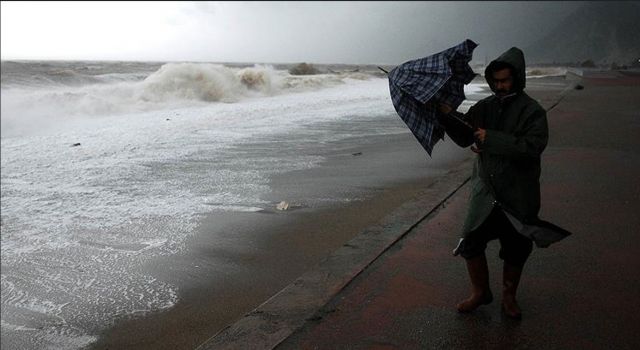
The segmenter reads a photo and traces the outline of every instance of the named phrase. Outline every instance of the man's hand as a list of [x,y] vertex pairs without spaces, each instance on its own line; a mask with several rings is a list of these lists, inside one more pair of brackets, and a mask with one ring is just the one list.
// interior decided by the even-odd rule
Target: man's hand
[[441,102],[438,106],[439,111],[444,114],[448,114],[452,112],[452,107],[446,104],[442,103]]
[[478,128],[474,133],[474,137],[476,141],[476,145],[479,147],[471,146],[471,150],[475,153],[481,153],[482,151],[481,147],[480,146],[485,142],[486,136],[486,129]]
[[474,137],[476,141],[479,145],[484,143],[486,138],[486,130],[481,128],[478,128],[477,131],[474,132]]

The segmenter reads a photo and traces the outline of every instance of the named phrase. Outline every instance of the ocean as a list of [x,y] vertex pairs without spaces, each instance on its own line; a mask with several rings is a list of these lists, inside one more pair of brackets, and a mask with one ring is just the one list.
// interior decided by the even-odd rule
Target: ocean
[[[266,200],[270,177],[282,173],[319,167],[337,140],[410,133],[391,105],[387,78],[372,66],[323,65],[315,75],[291,75],[288,71],[293,65],[127,62],[3,61],[1,87],[1,310],[2,345],[24,349],[77,349],[95,342],[97,334],[123,316],[138,315],[170,308],[181,298],[179,289],[144,272],[144,263],[181,252],[203,216],[212,212],[257,212],[273,210],[278,203]],[[305,202],[310,207],[355,200],[351,194],[338,191]],[[481,84],[469,84],[467,93],[481,92]],[[462,111],[472,103],[465,101]]]

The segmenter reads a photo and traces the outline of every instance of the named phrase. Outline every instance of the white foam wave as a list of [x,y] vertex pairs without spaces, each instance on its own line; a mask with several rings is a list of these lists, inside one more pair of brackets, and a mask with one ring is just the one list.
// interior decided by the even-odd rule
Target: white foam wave
[[218,101],[235,101],[242,93],[242,86],[239,80],[229,68],[220,65],[206,64],[195,64],[183,63],[181,64],[167,64],[163,66],[156,72],[150,75],[142,84],[141,99],[145,101],[160,101],[168,99],[197,100],[213,102]]
[[96,75],[93,77],[100,82],[106,84],[122,82],[132,82],[141,81],[148,77],[150,73],[109,73],[105,74]]
[[566,75],[567,69],[562,67],[528,67],[526,73],[527,78],[540,78],[554,76],[562,76]]
[[[387,80],[361,80],[354,74],[299,77],[261,67],[223,71],[227,68],[186,65],[167,69],[150,81],[161,83],[155,88],[163,94],[176,93],[175,86],[190,86],[194,95],[179,95],[177,99],[197,98],[196,89],[208,89],[216,84],[190,81],[170,83],[164,80],[202,75],[202,79],[227,79],[247,93],[242,103],[215,103],[198,100],[182,100],[186,108],[73,120],[53,134],[2,138],[1,204],[2,310],[3,334],[36,342],[22,348],[79,348],[119,317],[171,307],[178,299],[178,288],[147,275],[142,267],[152,259],[180,252],[196,228],[200,214],[213,211],[257,211],[275,206],[263,196],[269,192],[269,178],[277,173],[312,168],[323,160],[316,149],[329,141],[355,136],[408,132],[396,115],[390,100]],[[142,91],[145,82],[111,84],[111,88]],[[177,102],[160,101],[136,102],[176,107]],[[282,93],[288,80],[296,94]],[[315,90],[332,84],[345,84],[337,88]],[[77,147],[69,147],[74,142],[82,143]]]
[[[242,69],[230,68],[222,65],[199,63],[170,63],[162,66],[155,72],[147,76],[143,73],[117,73],[92,76],[92,81],[98,81],[102,83],[72,87],[66,86],[46,89],[16,88],[2,90],[1,121],[2,136],[7,137],[34,133],[70,119],[125,114],[159,110],[169,110],[218,102],[231,103],[257,97],[264,97],[295,92],[301,92],[335,86],[355,80],[366,80],[371,76],[361,73],[323,74],[308,76],[291,76],[287,71],[278,71],[269,66],[256,66]],[[59,74],[78,74],[67,70]]]

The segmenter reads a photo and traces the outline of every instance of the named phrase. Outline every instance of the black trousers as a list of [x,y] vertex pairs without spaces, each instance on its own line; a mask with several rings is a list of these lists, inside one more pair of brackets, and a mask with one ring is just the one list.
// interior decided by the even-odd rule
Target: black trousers
[[532,250],[533,244],[531,240],[517,232],[509,220],[500,208],[495,207],[485,221],[475,230],[467,235],[467,237],[459,245],[458,252],[464,259],[470,259],[483,254],[489,241],[499,239],[501,246],[499,257],[506,262],[512,265],[523,267]]

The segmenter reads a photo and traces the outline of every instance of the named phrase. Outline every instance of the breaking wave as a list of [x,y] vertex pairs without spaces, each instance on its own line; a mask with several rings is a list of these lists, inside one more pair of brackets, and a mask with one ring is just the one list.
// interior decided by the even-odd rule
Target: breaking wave
[[529,78],[539,78],[553,76],[562,76],[566,75],[567,69],[562,67],[529,67],[526,72],[526,76]]
[[[95,75],[83,75],[69,69],[49,72],[47,76],[32,78],[33,85],[23,82],[17,85],[4,84],[2,91],[1,121],[2,135],[22,134],[69,118],[127,114],[157,110],[167,110],[210,103],[236,103],[248,98],[265,97],[277,94],[299,92],[324,88],[343,84],[349,79],[360,80],[367,79],[371,76],[361,73],[321,74],[305,76],[294,76],[283,70],[276,70],[272,67],[259,65],[245,68],[233,68],[218,64],[196,63],[168,63],[151,73],[115,73]],[[83,85],[42,84],[48,80],[56,81],[61,76]]]
[[156,72],[152,74],[142,82],[140,98],[144,101],[163,101],[168,99],[189,100],[195,100],[211,102],[221,101],[226,102],[234,102],[243,96],[250,95],[250,90],[267,94],[272,91],[271,76],[275,73],[272,69],[264,67],[247,68],[236,71],[221,65],[181,63],[181,64],[170,63],[163,66]]

